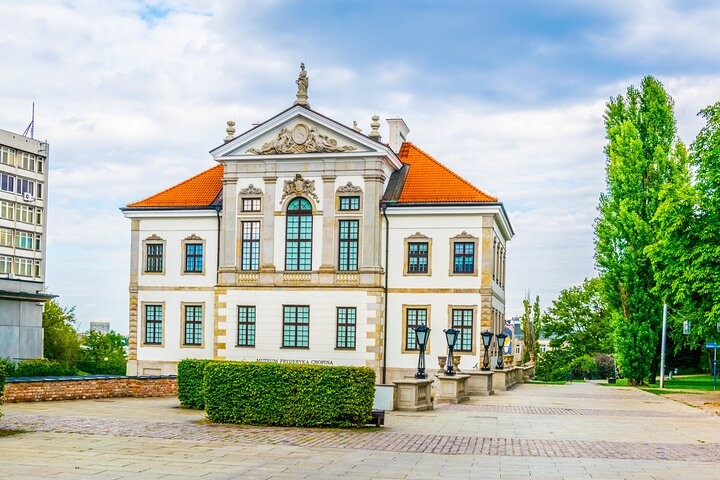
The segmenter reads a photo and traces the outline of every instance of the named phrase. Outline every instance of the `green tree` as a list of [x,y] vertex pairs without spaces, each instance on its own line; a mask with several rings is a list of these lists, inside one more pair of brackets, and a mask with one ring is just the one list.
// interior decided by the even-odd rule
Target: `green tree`
[[104,374],[125,375],[127,358],[126,358],[124,337],[113,331],[106,334],[95,331],[90,331],[82,338],[82,359],[79,365],[80,369],[88,373],[99,374]]
[[74,311],[74,307],[63,307],[58,304],[56,300],[52,300],[45,303],[42,319],[44,334],[44,357],[50,360],[55,360],[67,367],[75,365],[80,356],[80,342],[75,327],[76,320]]
[[603,278],[603,292],[614,324],[616,357],[622,373],[634,384],[641,384],[658,370],[659,351],[658,333],[660,326],[662,300],[656,288],[655,270],[645,249],[657,241],[657,228],[651,222],[659,207],[661,192],[670,184],[675,182],[686,160],[678,157],[684,150],[676,139],[676,126],[673,101],[660,82],[651,76],[642,79],[640,88],[628,87],[626,96],[619,95],[609,101],[604,118],[608,143],[605,148],[607,190],[600,196],[599,215],[595,225],[596,262]]
[[524,312],[521,318],[521,326],[523,334],[523,341],[525,348],[524,353],[527,352],[529,361],[534,362],[536,357],[537,347],[537,342],[536,329],[540,322],[541,313],[539,296],[536,296],[534,304],[531,306],[529,298],[526,298],[523,302]]
[[558,297],[547,310],[542,319],[541,328],[545,338],[550,338],[549,345],[553,350],[566,350],[568,358],[576,358],[586,355],[593,356],[600,353],[613,353],[613,329],[609,314],[601,296],[602,282],[598,277],[585,281],[580,285],[571,287],[560,292]]

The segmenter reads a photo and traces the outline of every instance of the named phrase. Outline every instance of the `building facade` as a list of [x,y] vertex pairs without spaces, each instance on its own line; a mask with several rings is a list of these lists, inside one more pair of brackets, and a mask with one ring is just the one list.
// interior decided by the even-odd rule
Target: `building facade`
[[369,136],[311,110],[299,88],[297,104],[236,137],[230,121],[225,143],[210,152],[217,165],[182,183],[122,209],[131,222],[130,336],[128,374],[173,373],[180,358],[196,358],[367,366],[376,370],[378,382],[388,382],[415,372],[418,356],[413,327],[424,324],[431,328],[428,356],[447,354],[443,330],[452,327],[461,331],[456,350],[461,357],[461,368],[473,368],[482,356],[480,332],[486,328],[498,333],[503,328],[506,244],[514,234],[502,204],[456,175],[406,139],[409,130],[401,119],[389,119],[390,143],[380,141],[378,116],[374,117]]
[[53,297],[44,293],[45,263],[45,244],[48,164],[48,143],[0,129],[0,356],[18,360],[43,357],[42,313],[45,301]]

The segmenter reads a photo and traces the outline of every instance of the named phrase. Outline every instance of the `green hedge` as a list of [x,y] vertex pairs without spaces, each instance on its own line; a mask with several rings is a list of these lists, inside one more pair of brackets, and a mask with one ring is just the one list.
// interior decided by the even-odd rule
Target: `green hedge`
[[178,375],[177,380],[178,396],[182,406],[201,410],[204,408],[205,402],[203,391],[203,372],[207,364],[213,360],[186,359],[179,362],[178,367]]
[[[5,383],[6,379],[6,372],[5,365],[1,363],[0,364],[0,404],[2,404],[4,392]],[[0,417],[2,417],[2,412],[0,412]]]
[[371,420],[375,388],[375,374],[372,369],[364,367],[335,367],[268,363],[214,362],[206,366],[204,373],[205,407],[208,418],[214,422],[295,427],[340,427],[363,426]]
[[18,364],[13,375],[15,377],[27,377],[50,376],[68,376],[77,375],[78,371],[76,367],[72,366],[65,366],[58,362],[42,358],[24,361]]

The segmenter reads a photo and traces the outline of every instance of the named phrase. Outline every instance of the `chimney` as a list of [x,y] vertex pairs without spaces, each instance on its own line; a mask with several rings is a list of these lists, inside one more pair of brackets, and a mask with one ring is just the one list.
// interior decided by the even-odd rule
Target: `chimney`
[[410,131],[403,119],[399,118],[394,118],[392,119],[385,119],[389,126],[389,146],[395,153],[399,152],[402,143],[405,142]]

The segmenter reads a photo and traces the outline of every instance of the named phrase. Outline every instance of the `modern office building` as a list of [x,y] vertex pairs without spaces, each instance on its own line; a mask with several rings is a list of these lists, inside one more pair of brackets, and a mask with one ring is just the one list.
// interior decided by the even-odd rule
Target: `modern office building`
[[473,368],[482,357],[480,332],[485,329],[498,333],[504,329],[506,245],[514,233],[501,202],[471,184],[406,139],[410,130],[402,119],[388,119],[389,142],[381,141],[379,117],[374,115],[368,135],[312,110],[307,99],[307,75],[301,69],[295,105],[235,137],[234,122],[229,122],[224,143],[209,152],[217,165],[177,185],[121,209],[131,221],[129,344],[128,374],[148,375],[175,372],[178,361],[186,357],[372,367],[381,383],[413,374],[419,357],[413,328],[421,324],[432,328],[427,352],[429,369],[437,364],[433,357],[447,354],[443,329],[453,327],[461,332],[455,350],[461,357],[461,368]]
[[0,356],[18,360],[43,357],[43,340],[42,317],[44,302],[53,297],[44,291],[45,265],[45,245],[48,163],[48,143],[0,129]]

